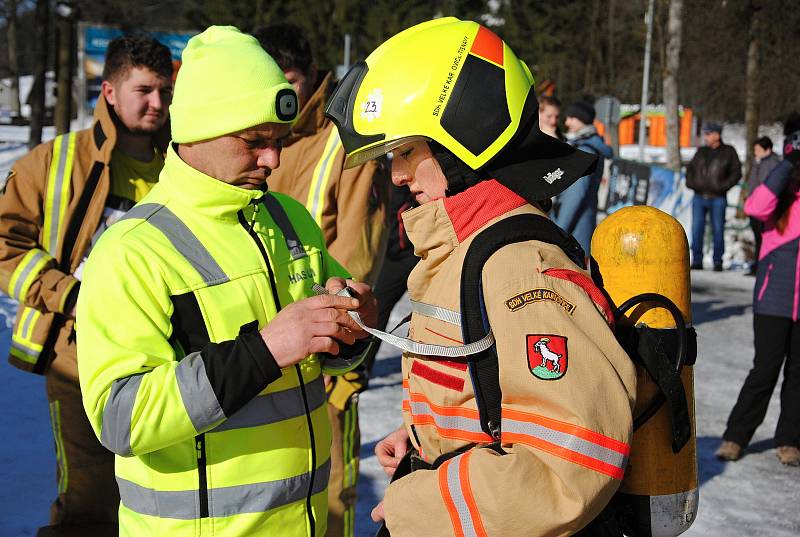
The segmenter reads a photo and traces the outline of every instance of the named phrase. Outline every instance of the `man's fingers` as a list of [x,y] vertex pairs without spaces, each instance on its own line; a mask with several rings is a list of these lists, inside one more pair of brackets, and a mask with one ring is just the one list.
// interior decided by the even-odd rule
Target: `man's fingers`
[[340,349],[336,340],[331,337],[323,336],[316,336],[311,339],[309,345],[309,353],[322,353],[326,352],[332,354],[337,355]]
[[326,308],[334,308],[350,310],[355,310],[359,308],[360,303],[357,299],[353,298],[329,294],[327,295],[319,295],[305,299],[310,307],[319,309]]

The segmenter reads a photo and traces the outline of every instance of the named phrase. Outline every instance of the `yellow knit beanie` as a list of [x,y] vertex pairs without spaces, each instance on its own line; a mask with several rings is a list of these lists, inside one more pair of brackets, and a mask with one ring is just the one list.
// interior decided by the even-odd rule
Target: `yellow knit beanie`
[[292,123],[296,118],[298,111],[298,101],[292,85],[288,83],[281,69],[263,49],[255,38],[231,26],[212,26],[190,39],[182,55],[182,63],[176,79],[173,98],[170,110],[172,139],[179,144],[205,140],[232,133],[267,122]]

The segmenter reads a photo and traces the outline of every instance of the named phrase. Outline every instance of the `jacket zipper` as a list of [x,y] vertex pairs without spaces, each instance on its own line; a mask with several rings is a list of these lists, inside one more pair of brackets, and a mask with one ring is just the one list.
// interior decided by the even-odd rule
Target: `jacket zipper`
[[[315,521],[311,504],[311,500],[316,472],[316,451],[314,431],[311,416],[306,389],[299,364],[295,364],[295,370],[298,376],[299,386],[301,390],[309,431],[311,450],[311,461],[310,482],[306,498],[306,509],[310,530],[310,535],[315,536]],[[270,261],[263,244],[253,229],[256,217],[255,211],[252,221],[248,224],[242,210],[238,211],[238,218],[240,223],[244,228],[256,244],[264,260],[267,267],[269,280],[274,300],[276,311],[280,311],[282,308],[279,297],[274,273],[271,266]]]
[[209,518],[209,513],[206,466],[205,434],[201,434],[195,437],[199,480],[199,496],[200,518]]
[[760,290],[758,294],[758,301],[760,302],[764,295],[767,288],[770,276],[771,271],[773,267],[773,264],[769,264],[767,271]]

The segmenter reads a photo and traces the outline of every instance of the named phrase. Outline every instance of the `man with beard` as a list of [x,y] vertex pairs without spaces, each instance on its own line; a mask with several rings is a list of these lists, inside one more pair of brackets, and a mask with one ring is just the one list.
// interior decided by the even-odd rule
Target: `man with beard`
[[169,49],[151,37],[122,37],[112,40],[107,49],[101,89],[91,128],[58,136],[55,140],[39,145],[13,165],[0,201],[0,286],[20,304],[13,331],[9,362],[21,369],[44,375],[56,448],[58,496],[51,508],[50,527],[41,529],[39,535],[116,535],[119,496],[114,476],[114,457],[95,437],[82,406],[77,367],[74,320],[84,261],[102,232],[145,195],[158,180],[169,136],[168,108],[172,98],[172,61]]

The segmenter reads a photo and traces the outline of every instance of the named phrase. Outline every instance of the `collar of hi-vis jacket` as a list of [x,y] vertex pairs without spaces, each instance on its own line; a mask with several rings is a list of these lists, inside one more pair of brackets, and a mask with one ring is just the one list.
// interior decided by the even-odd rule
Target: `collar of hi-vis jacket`
[[284,146],[288,146],[302,138],[313,135],[323,128],[330,121],[324,116],[325,107],[330,91],[330,87],[332,83],[332,73],[328,73],[323,79],[318,88],[310,98],[301,111],[296,122],[292,128],[292,132],[288,139],[284,142]]
[[180,206],[206,216],[222,219],[236,219],[238,211],[245,208],[254,200],[261,197],[265,194],[260,190],[249,190],[234,186],[207,175],[186,164],[176,152],[174,146],[170,144],[165,161],[164,167],[159,177],[159,182],[155,189],[164,190],[168,192],[170,200]]
[[[454,196],[438,199],[402,213],[403,222],[409,238],[415,248],[415,255],[426,260],[425,264],[429,269],[444,261],[456,247],[478,231],[491,221],[513,210],[528,204],[526,200],[493,179],[483,181]],[[538,214],[543,214],[532,206],[532,210]]]

